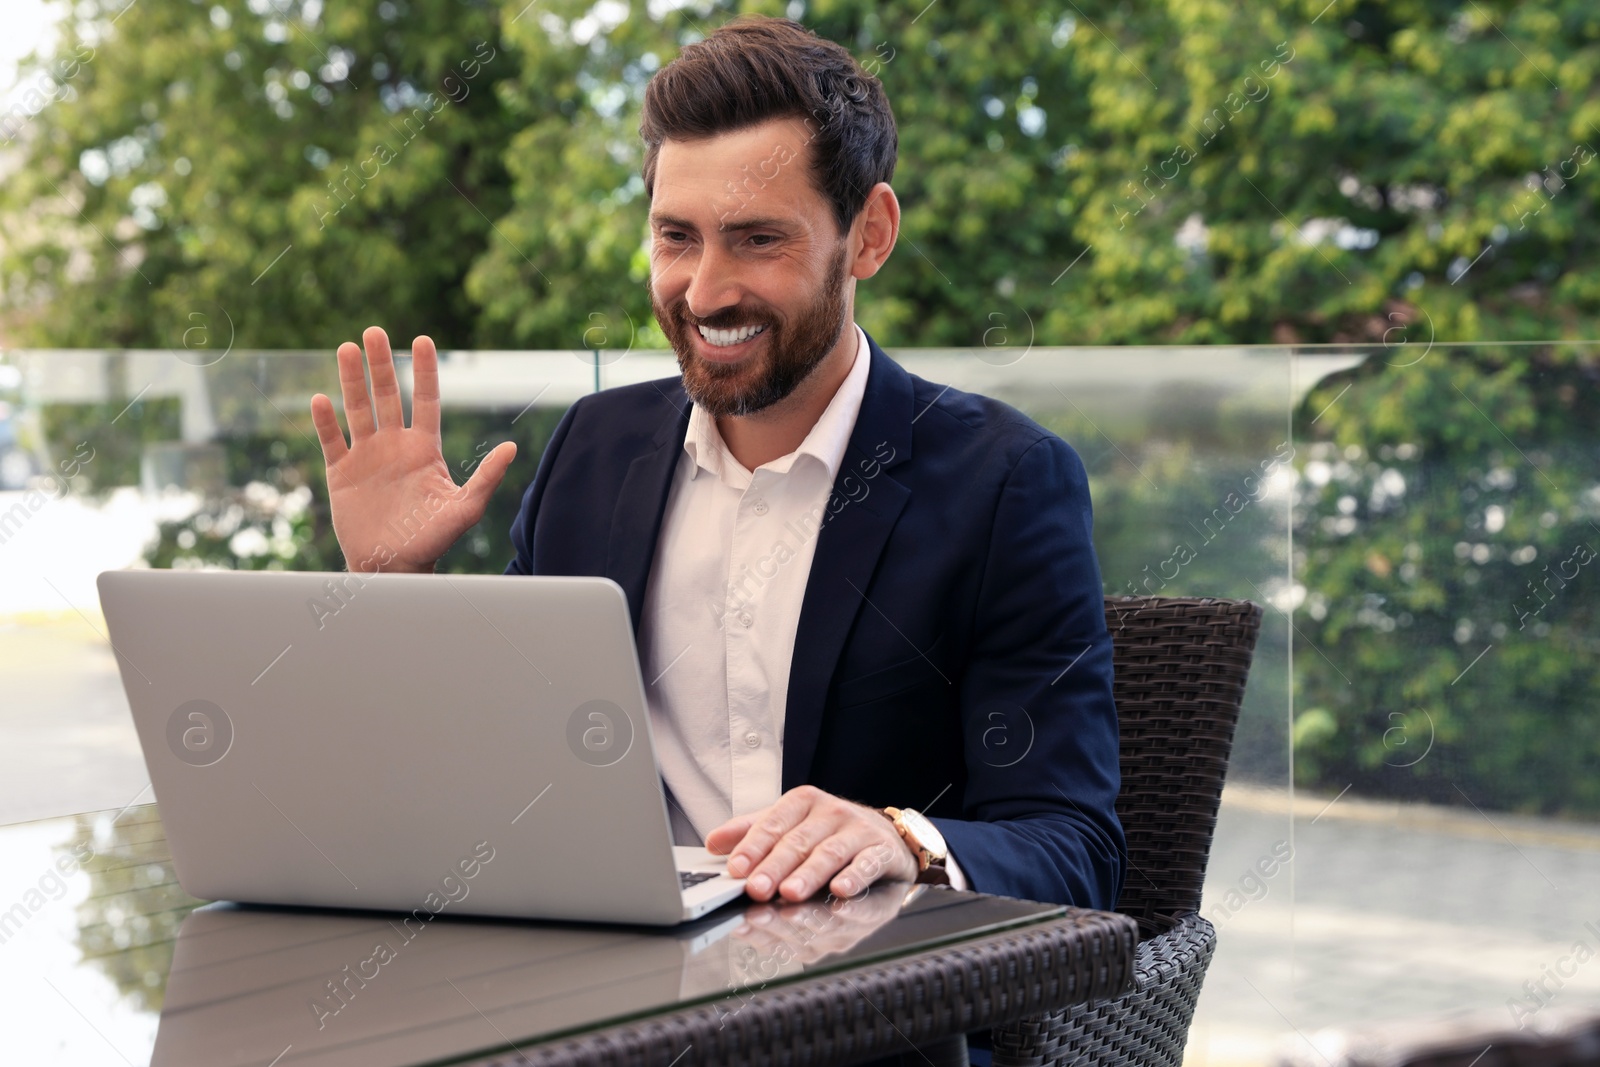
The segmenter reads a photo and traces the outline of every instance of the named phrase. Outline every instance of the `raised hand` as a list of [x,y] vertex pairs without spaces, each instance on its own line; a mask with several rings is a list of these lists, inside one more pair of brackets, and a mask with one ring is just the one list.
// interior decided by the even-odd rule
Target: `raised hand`
[[348,446],[329,397],[320,393],[311,399],[311,411],[325,461],[334,530],[350,572],[432,572],[435,563],[463,533],[479,521],[517,451],[514,443],[505,441],[487,454],[464,485],[456,486],[441,450],[437,351],[431,339],[421,335],[413,342],[413,426],[405,427],[401,397],[388,337],[376,325],[363,332],[366,360],[371,369],[372,397],[368,398],[361,347],[347,341],[336,350],[343,403],[350,434]]

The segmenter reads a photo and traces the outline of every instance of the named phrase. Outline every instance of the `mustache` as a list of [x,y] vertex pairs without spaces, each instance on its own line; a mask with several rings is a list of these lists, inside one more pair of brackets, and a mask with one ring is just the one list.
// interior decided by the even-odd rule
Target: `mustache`
[[750,315],[734,316],[715,316],[705,319],[697,319],[681,308],[677,312],[677,319],[688,327],[702,327],[719,330],[734,329],[741,327],[766,324],[770,326],[776,324],[776,316],[754,316]]

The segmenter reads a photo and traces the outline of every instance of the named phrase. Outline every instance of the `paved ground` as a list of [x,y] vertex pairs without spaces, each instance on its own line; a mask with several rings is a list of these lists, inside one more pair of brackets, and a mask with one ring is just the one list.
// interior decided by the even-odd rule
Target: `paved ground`
[[[1544,981],[1554,1007],[1600,1006],[1600,827],[1450,809],[1365,802],[1346,796],[1327,808],[1330,798],[1299,796],[1294,808],[1293,862],[1257,889],[1250,868],[1290,837],[1289,803],[1286,794],[1236,788],[1226,795],[1201,910],[1219,927],[1219,949],[1206,983],[1189,1050],[1190,1064],[1262,1063],[1310,1042],[1322,1028],[1357,1027],[1382,1020],[1475,1009],[1514,1023],[1508,1000],[1537,1011],[1522,984]],[[1225,915],[1228,889],[1253,889],[1257,898]],[[1573,954],[1578,941],[1589,951]]]
[[112,652],[94,626],[104,630],[104,622],[91,610],[88,621],[72,613],[25,625],[0,619],[0,771],[0,825],[90,810],[120,809],[149,783]]
[[69,494],[43,500],[20,492],[0,492],[0,578],[0,811],[0,824],[87,810],[120,807],[148,782],[99,611],[95,579],[100,570],[125,567],[139,560],[143,543],[156,533],[156,522],[175,505],[142,498],[136,489],[119,489],[105,502],[91,505]]
[[[1526,996],[1523,983],[1543,981],[1560,1007],[1600,1003],[1600,828],[1451,809],[1376,804],[1349,797],[1297,797],[1292,821],[1287,794],[1234,787],[1225,797],[1202,911],[1220,927],[1220,947],[1206,984],[1190,1045],[1191,1065],[1266,1064],[1281,1050],[1305,1049],[1320,1029],[1474,1007],[1513,1020],[1507,1001]],[[122,808],[145,789],[147,780],[111,654],[93,627],[104,625],[91,611],[34,618],[26,625],[0,619],[0,736],[0,824],[80,811]],[[1256,865],[1293,847],[1293,861],[1262,879]],[[1573,947],[1581,940],[1597,955],[1574,970]],[[1571,977],[1550,977],[1563,965]]]

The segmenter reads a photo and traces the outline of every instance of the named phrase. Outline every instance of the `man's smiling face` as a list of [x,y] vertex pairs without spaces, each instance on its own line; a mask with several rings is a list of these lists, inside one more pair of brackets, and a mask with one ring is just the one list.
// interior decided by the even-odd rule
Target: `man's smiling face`
[[799,118],[783,118],[702,141],[664,140],[658,153],[651,211],[652,306],[657,319],[675,350],[689,397],[714,417],[751,415],[791,395],[835,349],[853,308],[854,278],[846,269],[850,241],[839,235],[830,203],[811,183],[808,125]]

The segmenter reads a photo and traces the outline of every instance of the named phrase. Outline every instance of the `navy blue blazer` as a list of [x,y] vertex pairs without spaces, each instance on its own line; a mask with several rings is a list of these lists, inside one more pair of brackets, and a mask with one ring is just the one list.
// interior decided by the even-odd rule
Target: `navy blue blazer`
[[[1092,535],[1086,470],[1069,445],[1005,403],[924,381],[898,366],[869,338],[871,365],[862,405],[820,530],[798,624],[784,716],[782,789],[808,784],[866,805],[916,807],[934,820],[975,890],[1110,910],[1123,881],[1125,843],[1113,805],[1119,788],[1118,727],[1112,695],[1112,653]],[[570,407],[554,432],[510,533],[515,552],[506,574],[605,575],[625,589],[637,633],[656,542],[691,408],[679,379],[667,379],[589,394]]]

